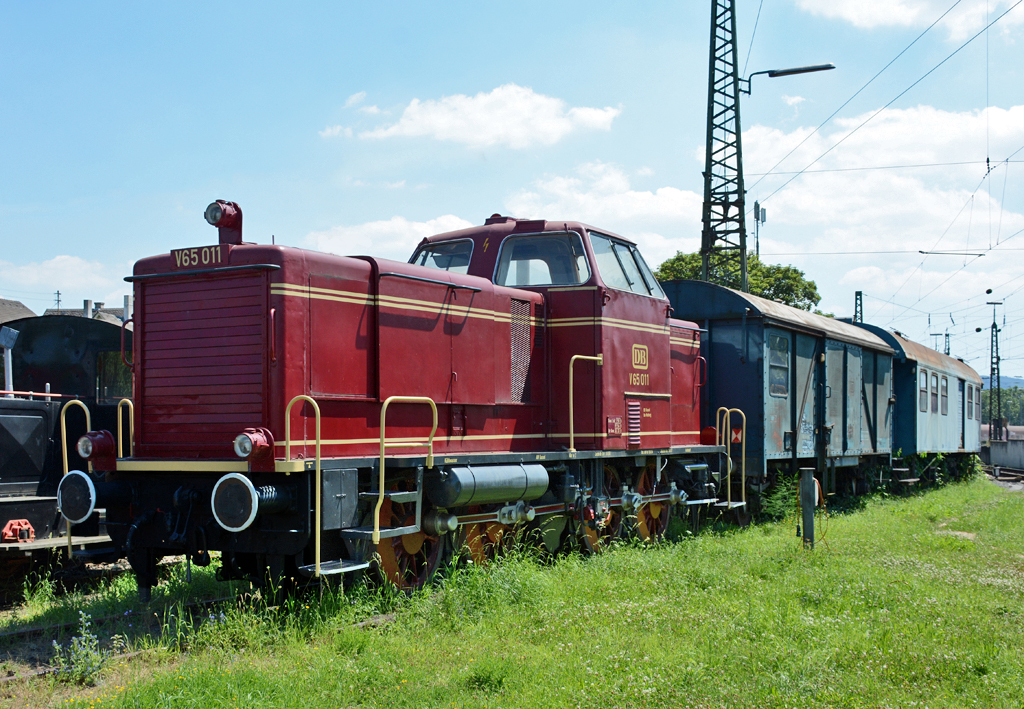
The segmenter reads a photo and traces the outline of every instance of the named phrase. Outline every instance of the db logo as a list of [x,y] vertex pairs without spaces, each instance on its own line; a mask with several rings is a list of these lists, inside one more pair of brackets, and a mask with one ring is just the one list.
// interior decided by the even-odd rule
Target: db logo
[[648,366],[648,349],[645,345],[634,344],[632,347],[632,364],[635,369],[647,370]]
[[733,428],[731,431],[731,443],[742,443],[742,429],[738,428]]

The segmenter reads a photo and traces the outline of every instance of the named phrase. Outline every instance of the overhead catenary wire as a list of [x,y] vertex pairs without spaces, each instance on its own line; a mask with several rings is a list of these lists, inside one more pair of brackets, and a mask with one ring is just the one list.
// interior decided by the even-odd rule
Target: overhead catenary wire
[[[810,167],[815,164],[842,144],[875,118],[887,109],[960,52],[995,24],[1021,4],[1024,0],[1018,0],[1013,5],[989,23],[981,30],[967,40],[883,106],[877,110],[819,155],[801,170],[796,173],[768,195],[760,200],[761,205],[765,203],[773,196],[786,187]],[[748,189],[752,189],[765,177],[762,177]],[[925,32],[931,29],[935,23],[933,23]],[[949,9],[952,10],[960,0]],[[831,119],[831,115],[825,122]],[[949,10],[942,15],[948,14]]]

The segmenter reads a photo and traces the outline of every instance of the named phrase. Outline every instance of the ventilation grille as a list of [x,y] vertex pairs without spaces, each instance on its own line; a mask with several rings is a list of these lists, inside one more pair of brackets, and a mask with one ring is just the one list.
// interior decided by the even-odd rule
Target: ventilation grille
[[627,401],[627,439],[629,447],[639,447],[641,443],[640,428],[641,430],[641,406],[639,401]]
[[263,335],[265,290],[262,276],[245,275],[214,279],[178,279],[144,284],[141,329],[142,339],[142,393],[144,403],[140,441],[144,444],[188,444],[192,449],[224,448],[243,428],[263,426]]
[[511,400],[518,403],[529,400],[529,387],[531,356],[531,304],[527,301],[511,299]]

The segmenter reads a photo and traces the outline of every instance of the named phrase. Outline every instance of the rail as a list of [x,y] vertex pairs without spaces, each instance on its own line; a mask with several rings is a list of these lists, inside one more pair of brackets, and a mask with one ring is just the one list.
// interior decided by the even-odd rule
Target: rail
[[742,410],[735,408],[720,407],[716,414],[717,444],[726,448],[727,462],[727,500],[728,508],[732,509],[731,488],[732,461],[731,456],[732,433],[731,424],[731,413],[738,413],[742,418],[741,441],[741,486],[742,504],[746,507],[746,486],[745,482],[746,476],[745,468],[747,432],[746,427],[746,417]]
[[54,398],[74,398],[78,395],[54,394],[46,392],[20,391],[12,390],[0,390],[0,396],[27,396],[30,400],[34,400],[34,397],[37,397],[48,400]]
[[603,366],[603,354],[595,356],[581,355],[574,355],[570,358],[569,369],[569,440],[570,444],[569,449],[570,452],[576,452],[574,445],[574,383],[573,372],[575,361],[578,359],[597,362],[597,366]]
[[286,461],[291,461],[290,450],[291,445],[290,428],[290,411],[296,402],[302,400],[311,404],[315,412],[315,546],[315,577],[319,578],[321,574],[321,498],[322,494],[321,473],[321,414],[320,409],[316,401],[307,395],[297,395],[287,405],[285,415]]
[[122,398],[117,405],[117,434],[118,438],[117,443],[117,458],[123,458],[123,449],[122,444],[123,436],[122,429],[123,419],[121,411],[123,405],[127,404],[129,411],[129,446],[130,456],[134,457],[134,409],[133,402],[128,398]]
[[[429,397],[390,396],[384,401],[381,412],[380,423],[380,450],[378,492],[378,496],[374,511],[374,520],[372,538],[372,544],[377,545],[380,541],[380,513],[385,497],[384,485],[385,481],[385,452],[388,447],[426,446],[428,450],[426,468],[433,468],[433,440],[437,429],[438,421],[436,403]],[[386,414],[390,403],[410,403],[428,404],[432,411],[433,420],[432,429],[426,442],[418,441],[414,442],[398,441],[389,443],[386,439]]]
[[[65,403],[61,409],[60,418],[61,442],[61,446],[63,465],[63,476],[67,475],[69,470],[66,435],[66,413],[69,407],[76,406],[80,407],[84,410],[86,419],[86,432],[91,431],[91,416],[88,408],[85,403],[77,399],[73,399]],[[68,543],[67,548],[67,557],[70,561],[73,552],[72,535],[71,531],[72,523],[65,517],[66,523]],[[87,461],[87,467],[90,474],[93,468],[92,463]]]

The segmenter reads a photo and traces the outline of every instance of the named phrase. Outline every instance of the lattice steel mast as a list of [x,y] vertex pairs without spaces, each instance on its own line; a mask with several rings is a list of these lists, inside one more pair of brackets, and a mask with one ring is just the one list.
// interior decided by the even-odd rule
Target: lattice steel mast
[[748,291],[743,171],[739,97],[740,83],[737,58],[735,0],[712,0],[706,154],[704,177],[703,223],[701,252],[702,260],[702,281],[715,280],[726,286],[744,291]]

